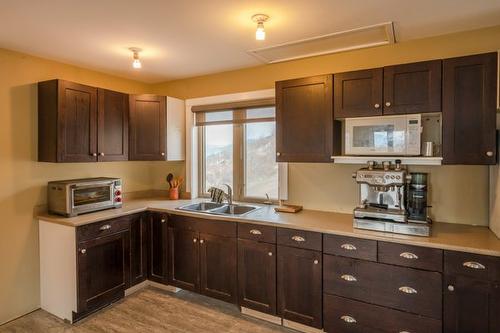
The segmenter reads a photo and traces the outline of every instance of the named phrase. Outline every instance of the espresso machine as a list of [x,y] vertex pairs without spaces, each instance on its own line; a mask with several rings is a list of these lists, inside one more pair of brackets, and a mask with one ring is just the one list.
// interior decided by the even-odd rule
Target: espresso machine
[[359,190],[360,200],[359,204],[354,210],[354,218],[353,225],[355,228],[410,235],[430,236],[430,223],[415,223],[408,220],[407,199],[407,192],[411,177],[402,165],[400,160],[396,160],[394,165],[389,161],[384,161],[380,168],[375,161],[369,161],[368,166],[357,171],[353,175],[359,185]]

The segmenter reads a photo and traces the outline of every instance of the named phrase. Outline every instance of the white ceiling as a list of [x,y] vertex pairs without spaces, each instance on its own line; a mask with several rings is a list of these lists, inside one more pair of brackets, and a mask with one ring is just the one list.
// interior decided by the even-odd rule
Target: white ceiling
[[[496,25],[500,24],[500,0],[322,0],[144,0],[0,0],[0,47],[19,51],[146,82],[157,82],[259,65],[259,61],[247,54],[248,50],[389,21],[394,21],[397,41],[401,41]],[[265,25],[268,38],[264,41],[255,41],[255,25],[250,18],[254,13],[265,13],[272,17]],[[142,70],[132,70],[131,65],[132,55],[127,49],[132,46],[143,48],[142,58],[143,66]]]

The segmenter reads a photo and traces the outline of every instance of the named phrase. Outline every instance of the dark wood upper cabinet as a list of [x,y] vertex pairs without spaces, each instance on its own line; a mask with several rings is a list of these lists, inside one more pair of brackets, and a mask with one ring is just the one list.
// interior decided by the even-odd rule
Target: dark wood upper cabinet
[[169,241],[169,284],[187,290],[199,292],[199,271],[200,267],[199,258],[199,233],[196,231],[173,227],[169,227],[168,233]]
[[237,245],[236,238],[223,237],[215,235],[200,233],[200,292],[205,295],[232,303],[237,303]]
[[168,222],[166,214],[158,213],[150,213],[149,220],[149,228],[148,232],[149,238],[149,267],[148,278],[153,281],[166,284],[168,280],[168,253],[169,249],[168,244]]
[[330,162],[333,155],[340,154],[341,148],[341,128],[340,123],[333,120],[333,107],[332,74],[312,77],[276,82],[276,152],[278,162]]
[[148,275],[148,224],[147,213],[140,213],[129,216],[130,226],[130,287],[147,279]]
[[322,328],[322,271],[321,252],[301,249],[278,245],[277,254],[277,297],[278,307],[277,312],[283,319],[318,328]]
[[129,280],[129,234],[128,229],[105,236],[89,239],[78,243],[77,267],[78,283],[77,291],[78,297],[78,302],[76,319],[81,316],[94,311],[124,296],[124,291]]
[[272,315],[276,315],[276,245],[244,239],[238,239],[238,267],[239,305]]
[[437,112],[441,112],[441,86],[442,60],[429,61],[384,67],[383,72],[384,89],[383,110],[383,115],[402,114]]
[[497,53],[484,54],[447,59],[443,60],[443,164],[495,164],[497,159],[496,128],[496,105],[498,89],[497,84]]
[[162,96],[152,95],[130,95],[130,127],[129,160],[145,160],[149,161],[166,159],[166,98]]
[[376,116],[382,115],[383,105],[383,68],[370,69],[336,74],[334,76],[334,113],[335,119],[342,118]]
[[51,80],[38,83],[38,160],[44,162],[97,162],[97,89],[92,87],[61,80]]
[[98,161],[119,161],[128,160],[128,113],[128,95],[121,93],[104,89],[98,89],[98,124],[97,141]]

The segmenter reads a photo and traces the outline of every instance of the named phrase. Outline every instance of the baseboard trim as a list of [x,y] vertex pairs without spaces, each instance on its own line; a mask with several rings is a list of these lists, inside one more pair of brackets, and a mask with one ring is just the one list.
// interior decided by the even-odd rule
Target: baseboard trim
[[282,318],[268,314],[254,310],[248,308],[242,307],[241,308],[241,313],[245,315],[249,316],[262,320],[273,323],[273,324],[282,325]]
[[289,320],[283,319],[283,326],[289,328],[302,332],[307,333],[325,333],[325,331],[321,329],[319,329],[302,324],[294,322]]
[[148,282],[150,281],[146,280],[133,286],[125,290],[125,297],[126,297],[148,286],[149,285]]
[[164,285],[153,281],[147,280],[149,286],[153,287],[174,293],[176,293],[180,291],[182,289],[169,285]]

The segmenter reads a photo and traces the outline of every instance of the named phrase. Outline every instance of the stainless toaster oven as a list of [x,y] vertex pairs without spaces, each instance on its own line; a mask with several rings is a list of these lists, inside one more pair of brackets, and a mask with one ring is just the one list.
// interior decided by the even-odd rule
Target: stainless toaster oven
[[122,181],[118,178],[111,178],[101,177],[99,178],[91,178],[56,181],[52,181],[48,183],[48,212],[69,217],[105,209],[122,207]]

